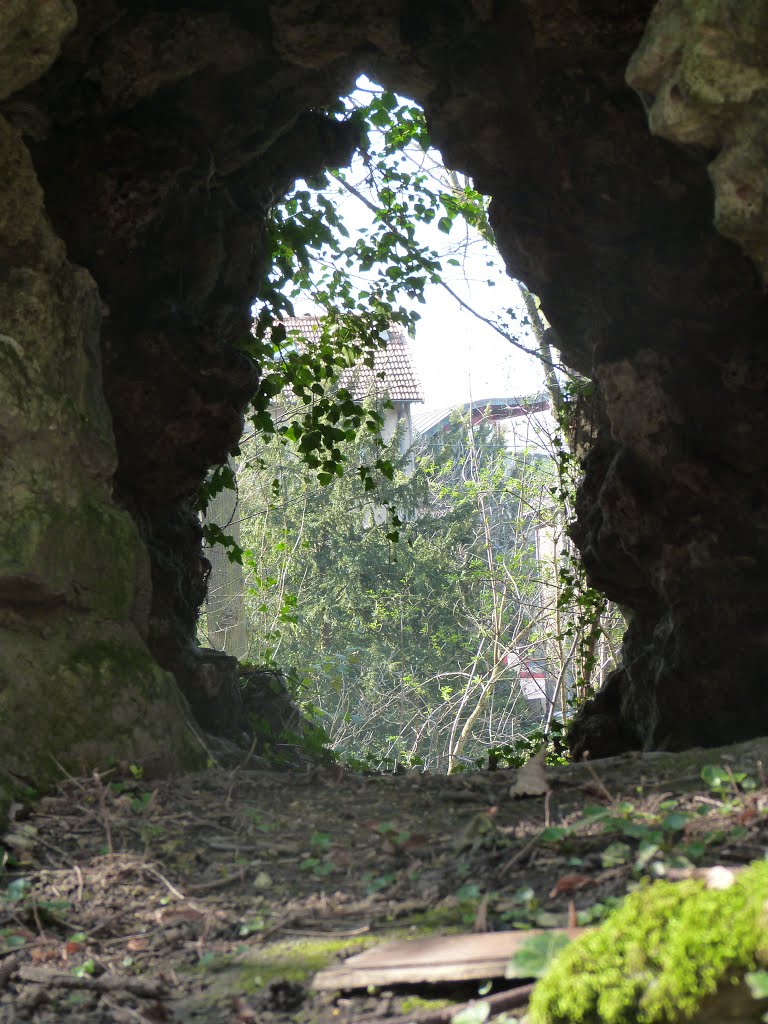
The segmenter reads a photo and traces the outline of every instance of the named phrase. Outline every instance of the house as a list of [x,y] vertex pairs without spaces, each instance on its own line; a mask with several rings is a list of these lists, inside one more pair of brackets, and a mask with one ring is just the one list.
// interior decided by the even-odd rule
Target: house
[[[381,410],[384,420],[382,439],[386,444],[400,429],[400,450],[403,455],[411,448],[414,438],[412,405],[424,402],[423,389],[413,366],[408,339],[401,326],[390,322],[388,329],[381,335],[387,346],[375,352],[373,368],[360,363],[342,372],[339,384],[348,389],[357,401],[369,398],[388,400],[392,407]],[[321,317],[310,315],[283,318],[289,337],[299,335],[307,345],[318,344],[322,334]]]

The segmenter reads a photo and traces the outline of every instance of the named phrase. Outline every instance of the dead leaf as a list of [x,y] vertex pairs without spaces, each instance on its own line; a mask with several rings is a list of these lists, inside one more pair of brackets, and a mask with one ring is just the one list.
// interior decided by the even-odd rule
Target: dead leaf
[[510,788],[509,795],[514,798],[519,798],[544,795],[550,791],[550,786],[547,779],[545,766],[546,748],[543,747],[534,755],[518,770],[516,781]]
[[172,924],[176,924],[187,921],[193,922],[198,920],[202,916],[202,912],[196,909],[189,907],[172,906],[159,909],[153,915],[157,923],[167,925]]
[[131,952],[140,952],[149,948],[149,944],[148,939],[141,937],[130,938],[126,943],[126,951]]
[[577,891],[595,883],[591,877],[576,873],[563,875],[556,883],[549,894],[550,898]]
[[[32,962],[36,964],[42,964],[57,959],[59,955],[59,951],[57,947],[43,944],[34,947],[29,951],[29,955]],[[62,950],[63,958],[66,959],[66,951]]]
[[165,1004],[158,1001],[148,1007],[142,1008],[142,1016],[147,1020],[153,1022],[153,1024],[161,1024],[172,1020],[174,1015]]
[[248,1024],[258,1019],[257,1013],[247,1002],[243,997],[237,996],[232,998],[232,1008],[235,1012],[235,1016],[234,1020],[239,1024]]

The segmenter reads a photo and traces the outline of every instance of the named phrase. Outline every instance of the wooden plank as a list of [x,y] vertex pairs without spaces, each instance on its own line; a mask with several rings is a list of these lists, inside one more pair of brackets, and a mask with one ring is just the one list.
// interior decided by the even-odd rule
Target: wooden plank
[[[470,980],[503,977],[509,960],[529,938],[542,933],[542,928],[524,931],[513,931],[431,937],[412,940],[401,940],[374,947],[349,958],[342,964],[319,972],[314,978],[313,987],[319,990],[349,989],[398,984]],[[584,933],[584,928],[546,929],[551,934],[566,934],[572,939]]]

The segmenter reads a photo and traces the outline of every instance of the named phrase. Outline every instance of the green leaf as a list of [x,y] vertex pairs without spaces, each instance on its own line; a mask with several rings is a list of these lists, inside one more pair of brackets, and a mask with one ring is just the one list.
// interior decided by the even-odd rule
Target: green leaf
[[556,842],[562,839],[566,836],[567,832],[566,828],[559,826],[551,826],[542,830],[539,836],[539,840],[546,842]]
[[661,822],[662,829],[672,832],[685,830],[684,829],[690,819],[690,815],[680,812],[674,812],[666,815]]
[[719,791],[730,786],[730,780],[726,772],[716,765],[704,765],[701,770],[701,777],[710,789]]
[[484,1024],[490,1016],[491,1010],[490,1004],[486,1001],[478,1001],[466,1007],[451,1017],[451,1024]]
[[631,848],[628,844],[620,842],[616,842],[611,844],[602,851],[601,850],[600,858],[603,868],[610,868],[625,864],[631,860],[632,854]]
[[634,866],[634,870],[639,873],[643,871],[653,860],[660,853],[660,846],[654,842],[642,842],[639,846],[637,855]]
[[78,966],[74,968],[72,973],[76,977],[92,976],[95,974],[96,966],[94,959],[88,959]]
[[31,887],[29,879],[23,877],[12,880],[7,887],[5,897],[12,902],[18,902],[24,899]]
[[745,979],[752,995],[754,999],[763,999],[768,998],[768,971],[756,971],[745,973]]
[[511,959],[505,970],[505,978],[538,978],[542,976],[553,959],[570,941],[568,935],[558,932],[545,932],[529,937]]
[[605,807],[601,805],[587,805],[582,808],[582,813],[583,817],[593,819],[598,819],[606,817],[608,813]]

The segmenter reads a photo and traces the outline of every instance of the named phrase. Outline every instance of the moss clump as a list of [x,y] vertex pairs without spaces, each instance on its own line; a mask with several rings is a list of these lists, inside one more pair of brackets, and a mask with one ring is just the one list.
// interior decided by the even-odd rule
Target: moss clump
[[308,981],[315,973],[329,966],[339,954],[349,955],[367,948],[376,942],[369,936],[352,938],[320,940],[292,940],[275,942],[247,957],[248,989],[252,991],[263,987],[275,980],[286,980],[300,982]]
[[760,862],[743,871],[728,890],[707,889],[702,882],[692,880],[679,883],[660,881],[632,893],[599,929],[574,942],[560,954],[533,994],[530,1011],[530,1024],[673,1024],[690,1018],[706,996],[714,994],[719,987],[737,981],[748,970],[768,963],[768,930],[765,910],[768,899],[768,863]]
[[269,986],[273,981],[290,981],[307,984],[316,972],[331,965],[340,954],[350,955],[376,944],[379,940],[374,936],[368,935],[354,938],[319,940],[283,940],[270,943],[254,951],[250,950],[237,957],[220,956],[206,960],[192,970],[194,974],[203,974],[206,979],[206,990],[200,1001],[205,1005],[218,1005],[225,998],[238,991],[251,994]]
[[399,1012],[404,1015],[415,1013],[422,1011],[441,1010],[451,1006],[451,1001],[447,999],[430,999],[421,997],[416,995],[412,995],[403,999],[399,1007]]

